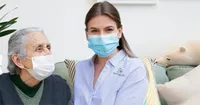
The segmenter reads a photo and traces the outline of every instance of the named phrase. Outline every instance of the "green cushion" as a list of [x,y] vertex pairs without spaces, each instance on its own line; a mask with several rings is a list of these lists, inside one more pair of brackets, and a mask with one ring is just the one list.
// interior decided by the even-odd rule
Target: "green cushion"
[[179,77],[183,75],[196,67],[192,66],[171,66],[166,69],[167,70],[167,74],[170,81]]
[[151,59],[152,70],[153,70],[156,81],[157,84],[163,84],[169,81],[168,77],[166,73],[166,68],[164,66],[154,63],[153,59],[152,61]]
[[59,62],[55,64],[55,69],[53,73],[54,75],[58,75],[62,77],[63,79],[68,80],[69,80],[68,72],[68,68],[66,66],[64,62]]

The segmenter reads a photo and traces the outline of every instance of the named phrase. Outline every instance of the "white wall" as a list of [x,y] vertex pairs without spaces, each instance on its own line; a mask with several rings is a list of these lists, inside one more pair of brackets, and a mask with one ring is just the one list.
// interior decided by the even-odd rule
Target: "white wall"
[[[140,57],[154,57],[162,55],[169,47],[177,45],[182,43],[187,40],[192,39],[200,39],[200,0],[160,0],[159,6],[137,6],[133,5],[127,6],[115,6],[118,8],[121,15],[125,35],[133,51]],[[52,44],[53,49],[52,51],[56,58],[56,61],[61,61],[66,58],[71,59],[85,59],[90,57],[94,53],[89,49],[87,47],[87,41],[85,40],[84,25],[84,19],[92,0],[0,0],[0,4],[6,3],[7,7],[3,9],[4,13],[9,10],[17,6],[19,8],[8,15],[6,19],[10,19],[14,16],[20,16],[17,24],[13,26],[18,29],[26,27],[34,26],[38,26],[43,28],[45,32]],[[0,53],[4,55],[3,62],[3,67],[5,70],[7,62],[6,58],[7,48],[7,41],[9,36],[0,38]]]
[[137,55],[142,57],[147,56],[153,57],[157,56],[161,56],[169,47],[175,46],[181,44],[186,41],[190,39],[199,39],[200,41],[200,0],[160,0],[160,1],[159,5],[155,7],[149,6],[144,7],[138,6],[130,7],[130,9],[120,6],[118,6],[122,17],[122,19],[124,26],[124,30],[127,38],[132,48]]
[[0,55],[0,74],[2,74],[2,55]]

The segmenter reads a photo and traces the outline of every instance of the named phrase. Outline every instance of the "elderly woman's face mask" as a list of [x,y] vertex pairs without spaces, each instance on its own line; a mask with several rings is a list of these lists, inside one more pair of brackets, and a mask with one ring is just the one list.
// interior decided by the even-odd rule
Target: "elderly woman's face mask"
[[29,59],[33,62],[32,63],[33,68],[32,69],[24,67],[24,69],[25,69],[36,79],[40,81],[43,80],[51,75],[52,75],[52,72],[53,74],[55,68],[53,56],[51,55],[48,55],[44,56],[36,56],[31,58],[27,58]]

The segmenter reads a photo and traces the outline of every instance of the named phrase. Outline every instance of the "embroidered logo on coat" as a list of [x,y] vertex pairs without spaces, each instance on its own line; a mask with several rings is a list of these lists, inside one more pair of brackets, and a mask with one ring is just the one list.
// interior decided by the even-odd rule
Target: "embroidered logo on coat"
[[123,73],[123,72],[122,68],[120,68],[116,71],[118,72],[113,72],[113,74],[120,76],[125,76]]

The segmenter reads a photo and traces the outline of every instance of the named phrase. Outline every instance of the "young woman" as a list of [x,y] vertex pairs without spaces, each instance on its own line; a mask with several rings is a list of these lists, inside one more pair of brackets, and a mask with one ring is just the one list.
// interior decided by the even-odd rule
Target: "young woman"
[[113,5],[108,2],[104,1],[105,2],[99,2],[93,5],[89,11],[86,16],[85,22],[86,28],[86,35],[88,42],[88,47],[93,50],[95,54],[92,58],[87,60],[81,61],[77,64],[76,69],[73,98],[73,104],[76,105],[143,105],[148,85],[148,81],[146,75],[146,70],[144,65],[141,60],[138,59],[132,52],[124,36],[121,21],[120,16],[117,10]]

